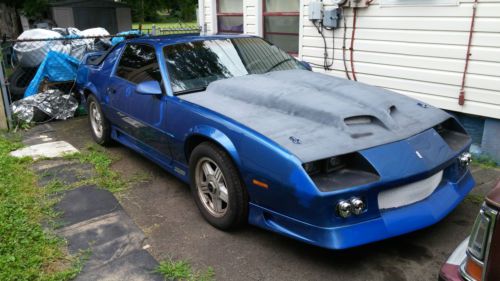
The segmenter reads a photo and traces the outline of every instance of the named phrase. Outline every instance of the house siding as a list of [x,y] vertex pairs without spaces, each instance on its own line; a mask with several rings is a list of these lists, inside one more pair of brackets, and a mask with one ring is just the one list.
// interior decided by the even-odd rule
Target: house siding
[[[444,109],[500,119],[500,1],[480,0],[477,11],[469,67],[465,86],[465,105],[459,106],[458,99],[464,67],[473,5],[472,1],[462,1],[456,6],[423,6],[401,7],[381,7],[376,0],[367,8],[358,9],[357,25],[354,48],[354,64],[358,81],[386,88],[418,99]],[[318,64],[323,64],[323,41],[308,17],[309,0],[303,0],[301,7],[303,11],[302,34],[299,56],[303,60]],[[335,31],[335,48],[333,70],[326,73],[336,76],[346,77],[342,57],[342,49],[343,27]],[[347,33],[346,46],[349,48],[353,16],[352,9],[346,7]],[[332,55],[332,32],[325,30],[330,59]],[[348,67],[350,71],[349,51],[346,55]],[[316,67],[314,71],[325,71]]]
[[[376,0],[367,8],[359,8],[354,48],[354,64],[358,81],[386,88],[418,99],[441,108],[459,112],[500,119],[500,0],[480,0],[477,10],[469,67],[465,85],[465,105],[457,104],[465,61],[473,4],[472,0],[460,1],[459,5],[445,6],[416,6],[382,7]],[[308,17],[309,0],[301,0],[301,18],[299,32],[299,59],[323,65],[323,41]],[[244,5],[244,33],[262,36],[262,0],[242,0]],[[333,70],[326,73],[345,78],[342,50],[343,27],[335,31],[335,41],[332,37],[332,31],[324,30],[330,59],[332,55],[332,41],[335,45]],[[215,0],[204,0],[204,12],[209,34],[216,32]],[[346,47],[350,45],[353,15],[351,8],[344,8],[347,24],[347,34]],[[346,54],[348,68],[350,71],[349,50]],[[334,1],[324,0],[325,6],[331,5]],[[314,71],[325,72],[322,68],[315,67]]]

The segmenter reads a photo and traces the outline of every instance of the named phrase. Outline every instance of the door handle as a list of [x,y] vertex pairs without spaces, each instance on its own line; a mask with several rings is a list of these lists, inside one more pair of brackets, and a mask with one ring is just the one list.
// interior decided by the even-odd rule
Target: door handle
[[113,87],[108,87],[107,90],[108,93],[111,94],[116,94],[116,89],[112,88]]

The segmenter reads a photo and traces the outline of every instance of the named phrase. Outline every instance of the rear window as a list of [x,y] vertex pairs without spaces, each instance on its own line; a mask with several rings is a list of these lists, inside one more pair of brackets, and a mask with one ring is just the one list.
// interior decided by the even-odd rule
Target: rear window
[[128,44],[123,52],[116,70],[116,76],[117,76],[136,84],[147,81],[155,80],[159,82],[161,81],[161,74],[156,56],[154,47],[142,44]]

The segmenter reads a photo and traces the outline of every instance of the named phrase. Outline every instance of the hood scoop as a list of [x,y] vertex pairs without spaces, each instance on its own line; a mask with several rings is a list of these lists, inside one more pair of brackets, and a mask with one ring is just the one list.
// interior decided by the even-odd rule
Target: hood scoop
[[367,115],[363,115],[365,116],[357,116],[349,117],[344,119],[344,122],[347,126],[360,125],[372,124],[373,123],[373,119],[377,119],[375,117]]
[[373,135],[375,131],[379,131],[382,129],[388,130],[387,126],[379,119],[377,117],[370,115],[360,115],[358,116],[353,116],[344,118],[344,123],[347,127],[349,133],[352,138],[356,139]]

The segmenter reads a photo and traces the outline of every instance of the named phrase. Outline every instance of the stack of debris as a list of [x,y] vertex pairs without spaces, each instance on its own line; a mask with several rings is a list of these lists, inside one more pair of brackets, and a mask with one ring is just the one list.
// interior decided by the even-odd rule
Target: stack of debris
[[98,27],[81,31],[75,28],[55,28],[51,30],[41,29],[34,29],[23,32],[18,38],[13,48],[18,64],[16,68],[9,78],[10,91],[13,103],[12,110],[17,120],[27,122],[41,122],[56,119],[65,119],[73,116],[78,105],[77,96],[73,93],[78,66],[84,55],[90,52],[104,51],[112,47],[108,32],[103,28]]

